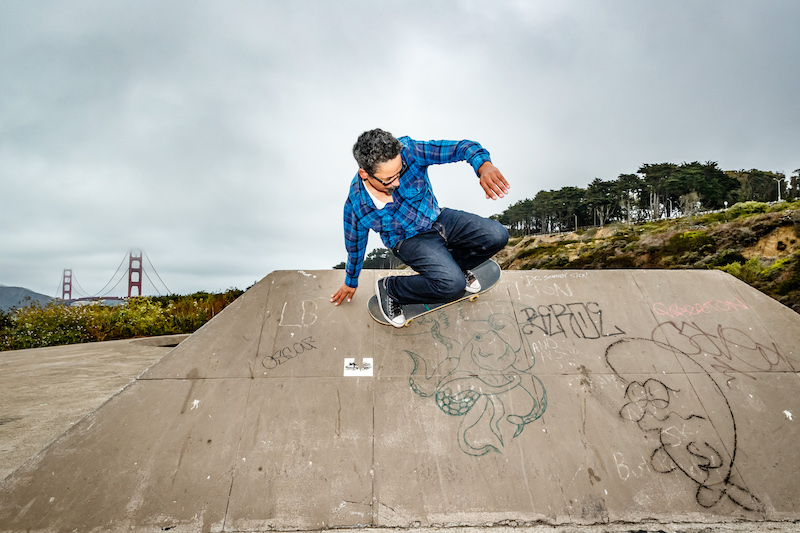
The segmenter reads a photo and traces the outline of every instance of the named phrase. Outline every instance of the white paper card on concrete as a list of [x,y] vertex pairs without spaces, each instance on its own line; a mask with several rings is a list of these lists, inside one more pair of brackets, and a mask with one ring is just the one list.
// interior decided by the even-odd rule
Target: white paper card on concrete
[[373,358],[363,358],[361,368],[357,365],[354,358],[344,358],[344,377],[373,377]]

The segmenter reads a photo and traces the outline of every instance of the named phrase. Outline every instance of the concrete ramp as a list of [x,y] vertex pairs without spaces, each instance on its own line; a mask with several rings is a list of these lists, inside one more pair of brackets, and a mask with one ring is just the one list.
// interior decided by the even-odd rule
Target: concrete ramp
[[747,523],[800,520],[800,375],[800,316],[728,275],[717,271],[507,271],[497,286],[475,302],[451,306],[399,330],[374,323],[365,310],[375,276],[386,272],[364,271],[354,302],[335,307],[328,301],[343,279],[338,271],[279,271],[268,276],[91,415],[80,422],[0,484],[0,530],[51,531],[219,531],[306,530],[346,527],[412,527],[670,522]]

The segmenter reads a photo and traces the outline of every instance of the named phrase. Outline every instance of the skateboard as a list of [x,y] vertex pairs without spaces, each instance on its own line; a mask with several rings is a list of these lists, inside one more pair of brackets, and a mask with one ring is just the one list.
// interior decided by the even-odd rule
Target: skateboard
[[[499,281],[501,273],[499,265],[494,260],[490,259],[471,269],[481,286],[481,291],[477,293],[470,293],[465,291],[459,296],[453,300],[441,303],[424,303],[408,304],[402,305],[403,313],[407,319],[404,326],[408,326],[415,318],[450,305],[466,300],[473,302],[477,300],[480,295],[489,290]],[[385,318],[382,313],[377,298],[374,294],[368,301],[369,313],[376,322],[389,326],[392,325]]]

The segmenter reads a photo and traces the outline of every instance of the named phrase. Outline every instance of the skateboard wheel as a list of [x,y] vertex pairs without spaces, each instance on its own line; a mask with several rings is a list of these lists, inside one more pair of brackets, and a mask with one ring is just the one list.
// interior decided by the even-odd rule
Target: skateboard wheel
[[478,299],[479,295],[475,294],[477,295],[470,296],[469,299],[470,302],[474,302]]
[[405,326],[409,326],[413,321],[413,317],[412,319],[408,319],[405,324]]

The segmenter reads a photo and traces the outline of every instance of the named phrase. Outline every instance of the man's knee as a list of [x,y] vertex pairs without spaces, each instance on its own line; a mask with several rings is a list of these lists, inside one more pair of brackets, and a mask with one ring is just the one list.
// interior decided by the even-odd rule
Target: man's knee
[[466,285],[466,281],[463,272],[455,270],[439,277],[433,281],[433,284],[437,293],[442,300],[448,300],[456,297],[460,295],[464,292]]
[[507,230],[503,225],[496,221],[492,221],[493,223],[489,227],[485,237],[486,239],[486,246],[488,250],[492,250],[495,252],[505,247],[509,239],[509,234]]

